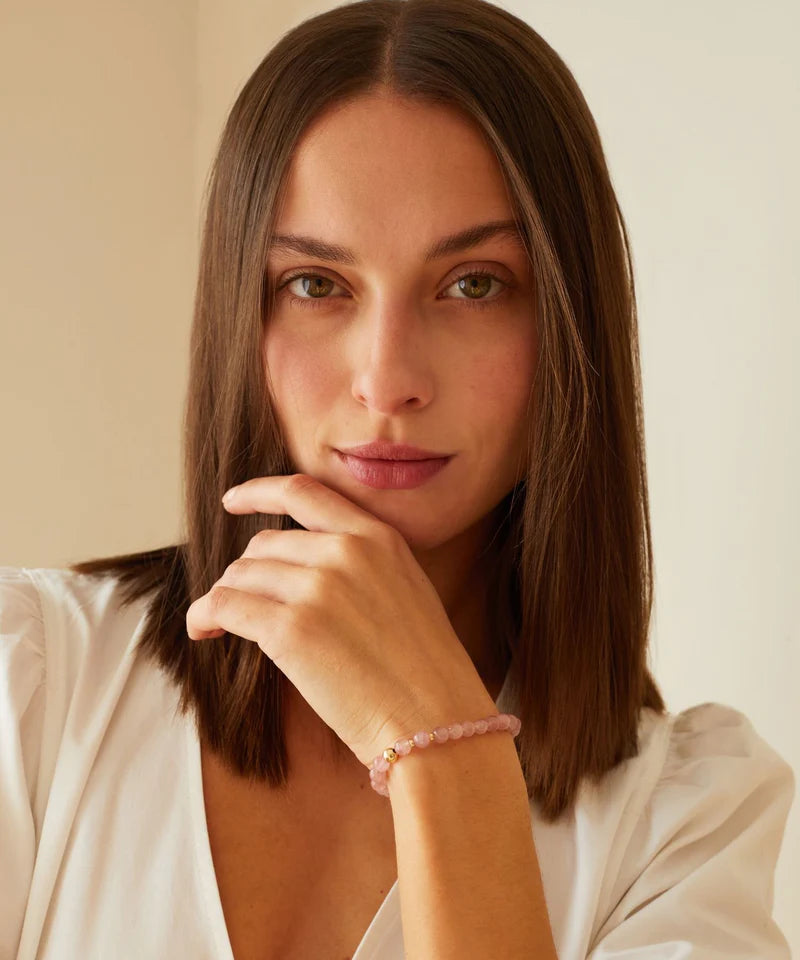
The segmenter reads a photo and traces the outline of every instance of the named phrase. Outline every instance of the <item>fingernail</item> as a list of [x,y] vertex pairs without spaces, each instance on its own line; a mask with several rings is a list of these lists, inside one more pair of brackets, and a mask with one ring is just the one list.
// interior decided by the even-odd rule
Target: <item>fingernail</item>
[[231,501],[236,492],[238,488],[236,485],[225,492],[222,498],[222,503],[226,504]]

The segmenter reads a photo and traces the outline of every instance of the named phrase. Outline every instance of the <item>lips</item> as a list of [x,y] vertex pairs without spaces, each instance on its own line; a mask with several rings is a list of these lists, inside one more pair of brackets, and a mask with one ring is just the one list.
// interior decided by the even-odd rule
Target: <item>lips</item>
[[382,459],[372,459],[352,456],[336,451],[343,464],[352,476],[365,486],[381,489],[410,489],[419,486],[436,475],[451,461],[451,457],[401,461]]
[[420,461],[432,459],[444,459],[451,455],[411,445],[381,441],[374,441],[369,443],[346,447],[338,447],[338,451],[348,456],[352,456],[370,460],[382,460],[386,461],[409,460]]

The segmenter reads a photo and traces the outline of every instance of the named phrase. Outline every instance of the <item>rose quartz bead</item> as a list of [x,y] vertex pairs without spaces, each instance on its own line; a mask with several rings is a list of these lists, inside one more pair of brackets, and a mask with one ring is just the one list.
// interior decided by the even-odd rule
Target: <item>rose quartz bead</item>
[[[423,748],[435,743],[442,743],[449,739],[457,740],[462,737],[468,737],[498,730],[508,730],[516,738],[521,728],[521,721],[512,714],[503,713],[473,721],[465,721],[435,728],[432,736],[426,731],[418,731],[412,739],[404,738],[395,742],[394,749],[398,756],[405,756],[412,750],[412,744]],[[370,768],[370,781],[373,788],[381,795],[388,798],[390,796],[387,781],[390,764],[381,753],[374,759]]]

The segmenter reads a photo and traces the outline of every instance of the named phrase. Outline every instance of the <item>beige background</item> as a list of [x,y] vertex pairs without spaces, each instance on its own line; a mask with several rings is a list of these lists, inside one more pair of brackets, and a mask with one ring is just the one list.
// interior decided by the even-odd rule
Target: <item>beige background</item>
[[[672,712],[709,699],[737,706],[798,771],[800,767],[798,688],[798,493],[800,486],[797,367],[800,323],[798,273],[798,71],[795,44],[800,18],[794,3],[686,2],[664,5],[608,0],[602,4],[564,0],[504,3],[532,24],[567,61],[597,118],[633,244],[638,286],[657,589],[652,660]],[[3,468],[0,472],[0,564],[58,567],[77,559],[162,545],[177,537],[180,508],[180,423],[199,236],[200,197],[221,126],[241,86],[280,34],[325,4],[201,0],[115,2],[4,0],[0,13],[0,211],[0,407],[3,417]],[[800,801],[794,803],[777,873],[774,914],[796,953],[800,948],[800,843]]]

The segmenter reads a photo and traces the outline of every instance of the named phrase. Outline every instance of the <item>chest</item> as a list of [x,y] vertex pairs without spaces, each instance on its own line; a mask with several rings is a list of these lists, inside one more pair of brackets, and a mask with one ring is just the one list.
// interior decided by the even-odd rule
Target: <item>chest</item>
[[366,784],[352,783],[296,783],[287,795],[235,781],[210,762],[204,765],[203,778],[207,826],[221,904],[235,960],[350,960],[397,877],[394,835],[390,804]]

